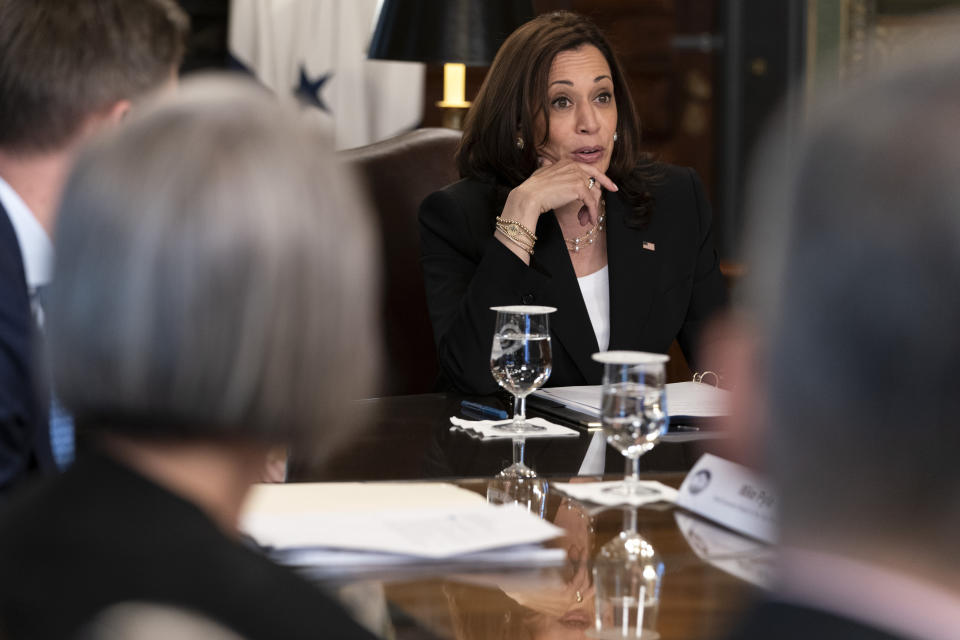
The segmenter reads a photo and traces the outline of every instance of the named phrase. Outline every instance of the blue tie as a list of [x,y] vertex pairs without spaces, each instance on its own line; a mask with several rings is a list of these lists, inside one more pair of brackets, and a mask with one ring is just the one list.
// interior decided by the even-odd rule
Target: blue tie
[[52,454],[59,469],[64,470],[73,462],[75,449],[74,434],[74,425],[72,417],[59,403],[55,395],[51,392],[50,419],[50,437]]
[[[73,462],[75,450],[75,444],[74,425],[72,417],[57,400],[55,393],[51,387],[51,397],[49,411],[49,424],[51,451],[55,462],[59,469],[63,470]],[[31,302],[34,318],[40,330],[44,331],[44,297],[47,286],[36,287],[32,294]]]

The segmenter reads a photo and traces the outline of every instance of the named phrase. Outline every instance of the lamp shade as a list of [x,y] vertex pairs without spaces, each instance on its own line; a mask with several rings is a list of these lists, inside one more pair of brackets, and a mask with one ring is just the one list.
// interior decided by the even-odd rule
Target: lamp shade
[[437,63],[457,62],[472,66],[485,66],[490,64],[501,44],[512,31],[533,17],[532,2],[519,0],[384,0],[369,51],[369,58]]

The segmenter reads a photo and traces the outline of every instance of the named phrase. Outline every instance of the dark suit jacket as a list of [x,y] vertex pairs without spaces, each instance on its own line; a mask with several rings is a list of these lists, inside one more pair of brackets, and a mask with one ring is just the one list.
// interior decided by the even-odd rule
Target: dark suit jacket
[[818,610],[774,601],[765,601],[752,608],[737,628],[726,640],[907,640],[899,636],[890,634],[845,618]]
[[[422,261],[427,296],[442,375],[460,391],[485,395],[497,390],[489,369],[495,314],[489,308],[496,305],[529,304],[552,306],[559,310],[550,317],[554,368],[547,386],[601,384],[602,366],[590,360],[598,345],[559,226],[552,212],[540,216],[536,231],[538,239],[529,267],[493,236],[495,219],[502,206],[496,185],[464,179],[430,195],[420,207]],[[605,194],[610,298],[610,350],[619,349],[666,353],[675,337],[693,366],[697,341],[707,318],[726,303],[726,290],[712,236],[712,214],[699,179],[691,169],[664,166],[665,176],[650,189],[656,204],[649,225],[640,231],[625,225],[628,206],[616,193]],[[644,249],[644,243],[652,243],[654,250]]]
[[204,512],[194,505],[108,457],[81,451],[75,463],[62,475],[50,477],[18,494],[0,515],[0,637],[11,640],[71,638],[107,607],[129,601],[165,604],[199,613],[229,627],[246,639],[337,638],[371,640],[375,637],[358,626],[338,604],[309,582],[226,535]]
[[39,358],[34,356],[38,351],[38,332],[32,315],[21,253],[14,229],[4,208],[0,204],[0,494],[19,482],[31,472],[37,470],[50,470],[55,467],[50,448],[48,422],[49,403],[43,385],[36,382],[42,378]]

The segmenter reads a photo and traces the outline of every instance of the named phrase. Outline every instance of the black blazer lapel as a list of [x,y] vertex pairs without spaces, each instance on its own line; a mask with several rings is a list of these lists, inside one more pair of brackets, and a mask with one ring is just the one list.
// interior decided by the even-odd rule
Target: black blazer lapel
[[644,350],[641,340],[643,335],[642,329],[651,311],[662,262],[660,254],[643,246],[646,241],[655,249],[658,242],[650,232],[650,227],[640,230],[626,226],[626,216],[629,207],[618,195],[607,193],[606,198],[608,272],[610,295],[610,349]]
[[533,258],[533,265],[551,277],[550,282],[543,290],[543,298],[536,303],[557,307],[558,311],[550,318],[551,331],[556,340],[560,342],[586,380],[599,379],[602,366],[591,360],[591,355],[598,350],[596,339],[561,231],[552,211],[541,216],[537,229],[538,240]]

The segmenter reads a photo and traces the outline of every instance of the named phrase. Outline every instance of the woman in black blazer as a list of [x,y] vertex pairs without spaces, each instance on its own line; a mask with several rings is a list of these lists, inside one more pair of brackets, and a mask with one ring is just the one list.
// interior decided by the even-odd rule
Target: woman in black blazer
[[603,368],[589,358],[598,350],[621,349],[665,352],[676,337],[690,362],[704,321],[727,301],[711,231],[711,212],[695,172],[656,163],[639,150],[639,124],[622,71],[602,33],[589,20],[567,11],[538,16],[513,33],[501,48],[468,115],[457,161],[462,180],[428,196],[420,210],[422,258],[427,296],[443,377],[462,392],[486,394],[497,388],[488,368],[495,315],[490,306],[517,304],[548,305],[559,309],[551,318],[553,369],[548,386],[599,384]]

